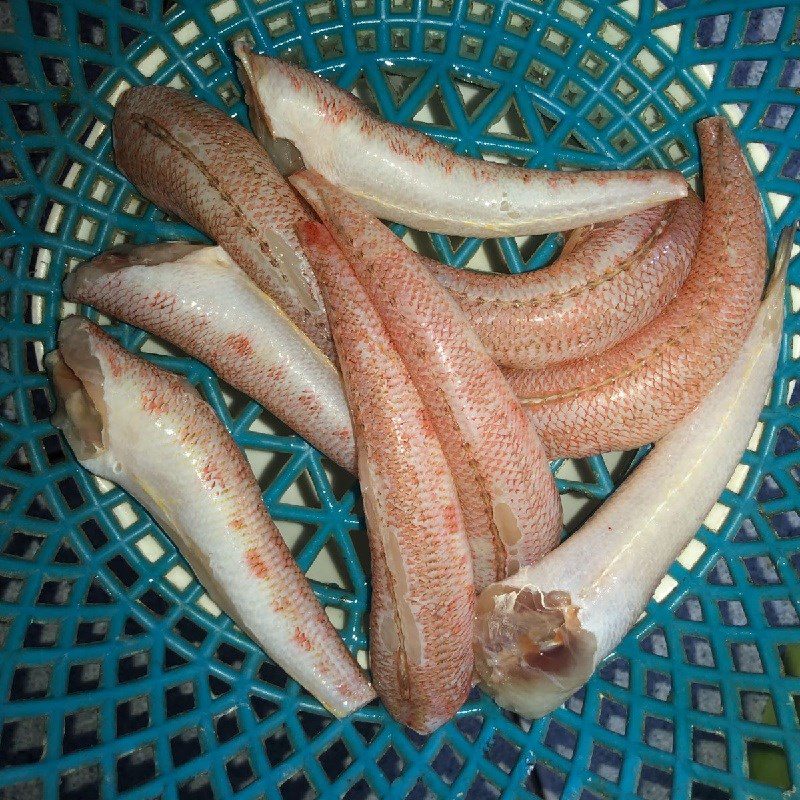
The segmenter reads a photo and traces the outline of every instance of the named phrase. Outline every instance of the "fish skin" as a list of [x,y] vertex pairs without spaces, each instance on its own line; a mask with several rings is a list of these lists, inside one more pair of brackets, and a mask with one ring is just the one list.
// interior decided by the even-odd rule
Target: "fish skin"
[[[302,68],[255,53],[241,38],[234,45],[254,129],[269,150],[290,141],[306,165],[355,197],[375,216],[429,231],[462,236],[500,237],[545,233],[621,217],[648,207],[686,196],[688,187],[679,172],[642,170],[562,172],[526,169],[457,155],[421,132],[379,119],[351,94]],[[295,169],[301,160],[289,158],[289,169]]]
[[547,714],[571,696],[640,618],[661,579],[695,534],[723,490],[749,442],[771,384],[783,337],[786,270],[797,225],[784,230],[776,259],[776,267],[766,295],[732,365],[697,407],[654,447],[637,468],[587,522],[560,547],[536,565],[488,588],[477,600],[475,633],[476,667],[483,686],[500,705],[532,719]]
[[574,231],[558,259],[546,268],[517,275],[480,272],[468,269],[455,269],[428,258],[424,263],[455,298],[496,363],[516,369],[538,369],[548,365],[597,354],[622,341],[652,321],[673,298],[688,274],[697,245],[702,209],[693,196],[650,208],[615,222],[603,223]]

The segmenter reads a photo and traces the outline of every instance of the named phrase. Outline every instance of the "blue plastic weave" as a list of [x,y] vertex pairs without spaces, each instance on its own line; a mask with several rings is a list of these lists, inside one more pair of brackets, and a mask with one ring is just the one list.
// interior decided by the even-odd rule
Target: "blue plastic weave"
[[[127,84],[171,83],[245,119],[231,58],[230,39],[248,30],[259,50],[293,59],[356,91],[389,119],[417,125],[462,152],[550,167],[675,166],[691,177],[698,168],[693,122],[725,109],[760,169],[756,178],[767,203],[771,245],[779,228],[798,216],[800,54],[797,4],[628,0],[612,6],[593,0],[209,0],[0,1],[0,382],[0,800],[128,798],[440,798],[764,798],[800,796],[800,658],[791,646],[800,646],[800,428],[795,417],[798,316],[787,317],[785,347],[759,439],[644,617],[586,687],[553,715],[528,726],[476,694],[453,722],[425,740],[402,729],[377,705],[335,722],[212,607],[165,536],[124,492],[98,482],[79,468],[48,422],[52,397],[40,364],[64,312],[59,285],[66,268],[117,242],[198,236],[142,200],[114,168],[109,130],[113,102]],[[269,509],[293,541],[299,564],[311,573],[327,559],[342,570],[341,586],[314,584],[353,652],[366,648],[363,622],[368,593],[357,491],[308,445],[219,383],[208,369],[178,354],[159,349],[140,331],[111,322],[108,329],[124,343],[197,384],[259,468]],[[542,266],[557,249],[558,237],[490,243],[419,234],[414,241],[454,265],[478,259],[516,271]],[[602,457],[556,465],[562,491],[585,501],[574,513],[575,523],[612,492],[640,452],[612,467]]]

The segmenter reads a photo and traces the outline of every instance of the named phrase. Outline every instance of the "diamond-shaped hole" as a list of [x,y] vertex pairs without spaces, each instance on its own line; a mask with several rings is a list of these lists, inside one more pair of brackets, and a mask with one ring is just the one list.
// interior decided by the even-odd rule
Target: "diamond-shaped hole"
[[426,51],[439,54],[443,53],[446,48],[447,36],[444,31],[429,29],[425,31],[423,39],[423,46]]
[[195,727],[185,729],[170,737],[170,749],[173,765],[178,767],[198,757],[202,754],[202,745],[200,735],[200,729]]
[[756,644],[747,642],[734,642],[729,645],[734,667],[737,672],[750,673],[764,673],[763,662]]
[[738,600],[718,600],[717,604],[720,616],[725,625],[734,626],[747,626],[749,622],[743,604]]
[[164,617],[172,607],[172,604],[160,594],[150,587],[139,597],[139,602],[152,613],[158,617]]
[[0,730],[0,767],[12,767],[38,763],[44,755],[47,739],[47,717],[26,717],[5,721]]
[[604,779],[614,783],[618,783],[623,760],[622,754],[599,743],[595,743],[592,749],[592,753],[589,765],[590,771],[596,774]]
[[558,30],[552,27],[548,27],[542,37],[541,42],[544,47],[562,56],[566,55],[569,51],[572,45],[572,38]]
[[768,44],[776,41],[786,9],[778,6],[767,9],[760,9],[747,12],[747,22],[744,33],[743,40],[744,44]]
[[[351,755],[343,739],[337,739],[318,756],[318,760],[328,778],[332,781],[336,780],[349,766],[353,760]],[[400,761],[400,773],[402,770],[402,761]],[[390,782],[394,778],[389,778]],[[386,755],[385,752],[381,759]]]
[[525,79],[542,88],[547,88],[553,77],[555,72],[552,68],[540,61],[532,59],[525,74]]
[[640,771],[637,789],[637,795],[644,800],[664,800],[664,798],[671,797],[673,784],[672,774],[666,770],[647,764],[643,764]]
[[274,767],[279,765],[285,761],[293,752],[293,746],[288,734],[287,729],[285,725],[281,725],[266,736],[263,742],[265,752],[270,763]]
[[198,648],[202,645],[208,634],[209,633],[189,618],[183,615],[174,626],[175,631],[184,639],[189,643]]
[[52,666],[47,664],[36,664],[26,665],[16,666],[12,678],[9,693],[9,701],[15,701],[41,699],[48,695],[52,676]]
[[715,666],[715,659],[711,642],[708,638],[696,635],[685,635],[681,637],[685,660],[690,664],[712,668]]
[[731,14],[721,14],[699,18],[696,30],[695,41],[697,46],[702,48],[709,47],[717,47],[723,44],[726,38],[731,19]]
[[600,706],[598,716],[598,721],[601,726],[610,731],[621,735],[625,735],[627,729],[628,713],[627,707],[618,701],[610,697],[602,696],[600,700]]
[[800,513],[794,510],[773,515],[770,518],[776,536],[782,539],[791,539],[800,537]]
[[102,662],[98,661],[90,661],[71,665],[68,673],[67,684],[67,693],[72,694],[93,691],[99,688],[102,675]]
[[649,632],[645,634],[639,641],[640,646],[643,651],[657,656],[666,658],[669,657],[669,652],[666,637],[662,628],[656,627]]
[[662,751],[671,753],[674,749],[675,728],[674,723],[670,720],[648,715],[644,719],[644,729],[643,734],[645,743],[649,746]]
[[34,560],[44,541],[45,536],[14,530],[2,550],[3,555],[30,561]]
[[149,695],[143,694],[118,703],[116,709],[116,729],[118,737],[145,729],[151,723]]
[[599,674],[602,679],[622,688],[627,689],[630,685],[630,663],[625,657],[617,657],[605,663],[600,667]]
[[12,604],[17,602],[21,593],[24,582],[22,578],[16,575],[12,575],[0,573],[0,602]]
[[675,610],[675,615],[678,619],[696,622],[700,622],[704,620],[702,606],[697,596],[687,596]]
[[527,37],[533,26],[533,20],[529,17],[512,8],[508,13],[505,25],[506,31],[520,37]]
[[544,740],[544,745],[560,756],[567,759],[572,759],[574,755],[577,742],[577,732],[571,728],[555,720],[551,720],[548,725]]
[[62,32],[62,23],[59,8],[55,5],[49,3],[29,1],[28,6],[30,14],[30,20],[33,31],[36,36],[56,40],[61,38]]
[[36,601],[37,605],[56,606],[62,606],[68,604],[74,581],[65,579],[60,580],[45,580],[43,583]]
[[66,714],[64,718],[64,728],[62,742],[62,753],[66,755],[98,745],[100,741],[99,731],[100,717],[100,710],[96,707],[79,710],[73,713]]
[[748,574],[750,581],[755,585],[773,585],[781,583],[781,579],[778,573],[776,565],[773,559],[767,554],[760,555],[742,558],[742,562]]
[[208,773],[203,773],[178,783],[178,796],[179,800],[218,800],[215,793],[210,779]]
[[645,690],[648,697],[665,702],[669,701],[672,695],[672,679],[669,674],[654,670],[647,670],[645,684]]
[[789,763],[785,749],[778,744],[773,742],[758,740],[753,740],[747,742],[747,753],[748,771],[750,779],[762,783],[784,790],[792,789],[792,780],[789,768]]
[[693,708],[704,713],[718,715],[722,715],[724,711],[722,694],[720,689],[717,685],[694,682],[691,685],[691,700]]
[[235,793],[241,791],[254,782],[256,777],[250,758],[246,750],[241,750],[225,762],[225,768],[228,779],[232,789]]
[[447,785],[451,785],[459,775],[463,766],[464,759],[450,744],[446,743],[439,750],[431,763],[432,768],[436,773]]
[[312,794],[313,788],[304,771],[299,771],[294,774],[282,782],[279,787],[280,793],[283,800],[296,800],[296,798],[303,798]]
[[185,713],[192,710],[196,707],[195,690],[194,685],[192,681],[186,681],[165,690],[165,707],[166,717],[169,718]]
[[143,650],[120,657],[117,670],[117,679],[119,683],[128,683],[132,681],[139,680],[147,676],[149,671],[149,651]]
[[[390,745],[378,758],[377,765],[388,781],[391,782],[397,779],[401,775],[405,765],[403,760],[394,747]],[[349,758],[349,752],[346,752],[344,757]],[[341,770],[337,774],[341,774]]]
[[117,773],[117,787],[120,792],[128,791],[142,785],[155,778],[156,774],[156,767],[155,750],[152,744],[142,746],[131,752],[120,757],[117,761],[116,769]]
[[755,691],[742,691],[740,694],[740,701],[742,717],[747,721],[762,724],[766,722],[765,718],[770,711],[774,714],[774,705],[770,693]]
[[727,770],[728,766],[727,743],[726,737],[722,733],[693,727],[692,736],[692,758],[697,763],[718,769]]
[[23,646],[27,648],[46,648],[53,647],[57,642],[60,631],[60,624],[58,620],[50,620],[40,621],[34,620],[28,624],[23,641]]
[[486,759],[508,775],[515,766],[519,758],[522,749],[516,744],[500,734],[496,732],[486,747],[485,753]]
[[800,623],[800,618],[794,604],[790,598],[785,598],[769,599],[762,601],[762,607],[767,624],[772,627],[797,627]]
[[220,744],[224,744],[239,735],[241,731],[240,725],[236,708],[232,708],[214,718],[214,728],[217,739]]

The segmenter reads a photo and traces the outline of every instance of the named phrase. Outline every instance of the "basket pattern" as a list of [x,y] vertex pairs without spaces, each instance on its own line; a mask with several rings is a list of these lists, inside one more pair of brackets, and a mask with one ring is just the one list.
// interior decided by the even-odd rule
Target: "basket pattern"
[[[692,177],[698,168],[693,123],[708,113],[727,112],[748,148],[767,207],[771,245],[780,226],[799,216],[798,4],[626,0],[613,6],[596,0],[168,0],[64,1],[0,0],[0,312],[0,798],[181,798],[494,798],[779,798],[800,793],[800,615],[800,430],[795,419],[800,331],[794,287],[781,362],[761,423],[719,503],[659,587],[646,615],[582,691],[552,715],[530,725],[475,693],[455,721],[426,739],[402,729],[375,703],[343,722],[333,720],[219,612],[148,515],[119,489],[82,472],[48,421],[53,396],[41,368],[41,355],[53,347],[58,318],[76,310],[60,299],[64,271],[113,243],[199,236],[143,200],[113,166],[109,125],[115,101],[127,85],[154,82],[183,87],[244,120],[246,116],[231,61],[230,39],[247,32],[260,49],[304,64],[351,89],[388,119],[417,125],[462,153],[547,167],[673,166]],[[363,657],[368,590],[357,488],[300,438],[220,383],[208,369],[127,326],[100,319],[126,345],[196,383],[255,465],[266,503],[311,578],[338,570],[339,584],[313,583],[349,647]],[[560,244],[558,235],[489,242],[396,230],[416,246],[454,265],[485,264],[517,272],[546,264]],[[643,452],[553,464],[560,488],[572,501],[572,529],[635,467]]]

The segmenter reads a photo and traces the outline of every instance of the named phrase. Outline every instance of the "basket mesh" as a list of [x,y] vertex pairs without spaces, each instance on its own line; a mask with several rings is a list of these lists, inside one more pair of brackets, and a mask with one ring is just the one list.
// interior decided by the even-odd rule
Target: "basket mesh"
[[[153,82],[182,87],[244,120],[245,111],[231,61],[230,39],[247,30],[259,49],[302,63],[351,89],[389,119],[418,126],[460,152],[491,159],[551,167],[665,166],[696,174],[695,120],[723,110],[748,148],[767,207],[770,236],[798,214],[800,54],[797,4],[628,0],[611,6],[597,0],[224,0],[0,1],[0,313],[0,800],[126,798],[445,798],[774,798],[800,794],[800,594],[800,431],[795,414],[800,327],[792,312],[774,391],[747,452],[716,507],[659,588],[648,612],[582,691],[549,717],[528,725],[475,693],[456,720],[424,739],[394,723],[377,704],[338,722],[280,672],[209,600],[167,538],[124,492],[81,471],[48,421],[53,396],[41,371],[41,354],[53,347],[58,318],[75,309],[60,300],[64,270],[114,243],[199,236],[143,200],[113,166],[109,128],[114,102],[127,85]],[[352,481],[257,406],[219,383],[211,371],[128,326],[100,319],[124,344],[196,383],[254,463],[270,510],[293,548],[349,647],[363,658],[368,587],[362,517]],[[546,264],[559,245],[558,235],[488,242],[397,230],[414,246],[450,263],[522,271]],[[642,452],[553,464],[574,526],[597,506],[642,456]]]

